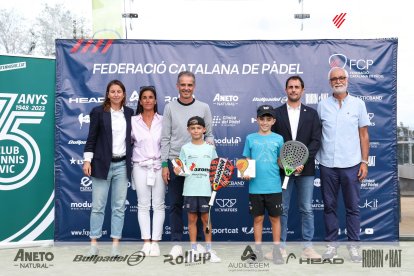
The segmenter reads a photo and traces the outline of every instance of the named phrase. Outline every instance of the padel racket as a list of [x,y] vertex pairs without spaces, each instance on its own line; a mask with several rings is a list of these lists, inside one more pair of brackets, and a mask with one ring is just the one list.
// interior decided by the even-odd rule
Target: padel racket
[[309,152],[307,146],[302,143],[298,141],[288,141],[283,144],[281,149],[280,158],[285,173],[285,177],[283,182],[282,189],[286,189],[289,181],[289,176],[293,174],[297,167],[305,164],[309,156]]
[[248,167],[249,165],[249,163],[247,159],[238,159],[236,162],[236,167],[239,171],[242,178],[244,177],[244,173]]
[[209,203],[209,208],[208,223],[206,227],[206,233],[210,233],[210,219],[211,219],[210,215],[211,207],[213,206],[217,191],[224,187],[228,186],[231,179],[233,173],[234,167],[231,161],[225,158],[216,158],[211,161],[210,168],[210,181],[213,191]]

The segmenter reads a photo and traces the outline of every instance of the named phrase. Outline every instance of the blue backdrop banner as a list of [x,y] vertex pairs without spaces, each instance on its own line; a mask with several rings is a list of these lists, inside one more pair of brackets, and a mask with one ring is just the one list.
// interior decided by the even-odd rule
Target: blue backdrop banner
[[[56,217],[55,240],[88,240],[91,203],[91,180],[82,173],[82,157],[89,126],[89,113],[94,106],[102,103],[107,83],[115,78],[121,80],[127,88],[128,105],[135,110],[137,104],[139,87],[145,85],[153,85],[157,88],[159,109],[162,114],[165,104],[176,99],[178,94],[175,86],[178,73],[183,70],[193,71],[196,76],[195,98],[210,104],[213,116],[213,129],[218,155],[235,160],[241,157],[246,135],[257,131],[256,108],[264,103],[277,107],[286,102],[284,88],[286,79],[293,75],[299,75],[305,80],[305,91],[303,103],[316,109],[318,102],[330,94],[328,72],[332,66],[344,67],[350,72],[349,92],[366,103],[371,124],[369,128],[370,141],[369,176],[362,184],[360,208],[361,208],[361,240],[390,241],[398,240],[399,232],[398,190],[396,146],[397,39],[371,39],[367,40],[306,40],[284,41],[172,41],[126,40],[56,40],[56,152],[55,157],[56,197]],[[253,241],[252,219],[248,211],[248,183],[234,177],[229,187],[221,190],[217,196],[212,212],[214,241]],[[140,235],[137,220],[137,201],[135,192],[129,187],[123,236],[128,240],[140,240]],[[315,215],[315,240],[323,240],[324,234],[323,219],[323,202],[320,189],[319,171],[317,170],[314,185],[313,207]],[[296,199],[294,195],[289,217],[288,240],[295,241],[301,238],[300,216],[295,205]],[[340,239],[346,240],[344,208],[342,201],[339,206],[340,228]],[[271,225],[265,222],[263,240],[271,240]],[[166,215],[163,240],[169,240],[169,221]],[[109,215],[104,223],[104,239],[109,239]]]

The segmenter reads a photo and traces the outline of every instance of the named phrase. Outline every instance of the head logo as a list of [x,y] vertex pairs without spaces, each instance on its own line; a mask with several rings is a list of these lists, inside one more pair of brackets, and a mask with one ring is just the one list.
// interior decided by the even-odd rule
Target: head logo
[[341,13],[337,15],[333,18],[332,22],[333,20],[334,25],[338,28],[340,28],[343,23],[344,23],[345,19],[345,17],[347,13]]
[[296,257],[294,253],[290,253],[287,258],[286,260],[286,264],[288,264],[288,263],[291,258],[296,259]]
[[78,120],[80,124],[80,130],[82,127],[83,123],[85,123],[89,124],[90,122],[90,115],[87,115],[83,116],[83,113],[80,113],[79,117],[78,115]]
[[331,68],[336,67],[344,68],[346,66],[347,62],[347,57],[345,55],[341,54],[334,54],[329,57],[329,63]]

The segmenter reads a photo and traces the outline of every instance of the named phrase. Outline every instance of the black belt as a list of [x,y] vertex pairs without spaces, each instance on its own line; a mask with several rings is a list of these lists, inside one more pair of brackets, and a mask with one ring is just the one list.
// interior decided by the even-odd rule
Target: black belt
[[126,160],[126,156],[121,156],[123,157],[112,157],[111,162],[120,162]]

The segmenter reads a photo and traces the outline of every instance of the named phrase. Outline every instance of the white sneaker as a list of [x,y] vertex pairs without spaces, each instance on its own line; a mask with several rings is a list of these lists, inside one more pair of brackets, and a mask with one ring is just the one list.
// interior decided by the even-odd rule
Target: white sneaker
[[178,256],[182,256],[183,255],[182,246],[178,245],[174,245],[176,246],[173,246],[169,254],[174,258],[172,259],[176,259]]
[[214,250],[211,250],[207,252],[210,253],[210,262],[213,263],[217,263],[221,262],[221,259],[219,258]]
[[198,243],[197,246],[197,252],[202,254],[207,252],[204,246]]
[[147,242],[145,242],[141,250],[143,253],[144,251],[145,256],[149,256],[150,255],[151,247],[151,243]]
[[151,242],[150,252],[149,256],[156,257],[160,256],[160,251],[158,243],[154,242],[152,244]]

